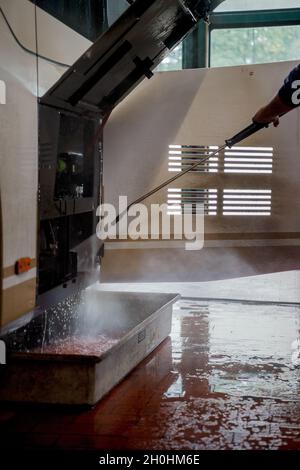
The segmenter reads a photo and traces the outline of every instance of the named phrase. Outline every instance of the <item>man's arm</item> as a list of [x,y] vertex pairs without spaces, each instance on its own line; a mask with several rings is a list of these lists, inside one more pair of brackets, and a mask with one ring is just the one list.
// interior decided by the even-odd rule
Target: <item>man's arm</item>
[[258,110],[258,111],[253,118],[253,121],[259,123],[264,124],[268,124],[273,123],[276,128],[279,124],[279,116],[288,112],[295,108],[292,107],[283,102],[278,93],[272,100],[272,101],[265,106]]
[[270,103],[258,110],[258,111],[253,118],[254,122],[265,124],[273,123],[276,128],[279,124],[279,119],[280,115],[285,114],[300,105],[294,102],[294,96],[295,93],[299,87],[300,83],[296,86],[295,82],[300,80],[300,64],[294,69],[293,69],[289,75],[285,80],[283,85],[276,96],[272,99]]

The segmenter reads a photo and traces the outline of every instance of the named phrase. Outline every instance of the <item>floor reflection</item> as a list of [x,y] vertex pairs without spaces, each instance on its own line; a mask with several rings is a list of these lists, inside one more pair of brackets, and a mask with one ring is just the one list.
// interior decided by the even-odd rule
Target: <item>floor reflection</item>
[[182,300],[174,307],[172,335],[92,410],[16,407],[12,405],[0,405],[0,424],[4,437],[0,445],[6,448],[97,450],[106,449],[267,449],[300,449],[300,370],[292,362],[293,346],[299,344],[300,307],[218,302],[203,302]]
[[295,306],[231,303],[226,302],[210,303],[197,302],[184,300],[177,304],[174,311],[174,323],[179,322],[181,326],[180,331],[177,325],[173,331],[173,354],[174,362],[178,361],[179,349],[181,356],[179,369],[186,392],[193,396],[193,393],[203,393],[206,385],[206,393],[225,393],[237,396],[270,397],[300,401],[300,372],[292,358],[295,353],[292,348],[293,343],[298,340],[300,328],[300,308]]

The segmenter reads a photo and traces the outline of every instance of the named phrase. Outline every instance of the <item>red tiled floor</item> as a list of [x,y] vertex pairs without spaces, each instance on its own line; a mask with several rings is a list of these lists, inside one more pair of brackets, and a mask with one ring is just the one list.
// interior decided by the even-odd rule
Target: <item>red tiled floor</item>
[[300,309],[293,307],[275,307],[247,306],[240,304],[207,304],[183,301],[180,308],[174,310],[172,340],[168,339],[118,386],[93,409],[0,405],[0,427],[4,438],[0,446],[18,449],[63,449],[67,450],[142,449],[300,449],[300,370],[295,369],[291,362],[290,344],[297,338],[300,322]]

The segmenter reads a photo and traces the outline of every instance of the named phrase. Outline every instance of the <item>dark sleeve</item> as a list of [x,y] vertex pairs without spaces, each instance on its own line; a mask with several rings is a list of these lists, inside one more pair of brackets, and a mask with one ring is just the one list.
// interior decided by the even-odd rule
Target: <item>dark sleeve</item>
[[294,107],[298,106],[292,102],[292,96],[293,94],[296,90],[296,88],[292,88],[292,85],[295,80],[300,80],[300,63],[298,66],[293,69],[285,80],[283,85],[280,89],[278,94],[281,99],[286,105]]

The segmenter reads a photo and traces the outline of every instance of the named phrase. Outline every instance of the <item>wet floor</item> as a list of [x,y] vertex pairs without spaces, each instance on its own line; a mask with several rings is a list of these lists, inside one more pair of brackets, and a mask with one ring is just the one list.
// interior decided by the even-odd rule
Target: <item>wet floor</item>
[[92,410],[81,410],[62,408],[41,408],[7,405],[0,405],[0,425],[6,436],[1,445],[17,448],[78,449],[87,450],[100,449],[300,449],[300,370],[297,360],[297,343],[300,337],[300,307],[216,302],[203,302],[182,300],[174,307],[172,337],[168,339],[103,400]]

